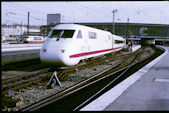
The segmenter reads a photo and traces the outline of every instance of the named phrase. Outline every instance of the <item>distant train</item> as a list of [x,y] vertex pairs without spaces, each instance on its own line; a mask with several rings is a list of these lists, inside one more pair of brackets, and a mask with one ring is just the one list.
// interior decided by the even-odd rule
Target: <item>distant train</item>
[[6,41],[6,40],[4,36],[1,36],[1,43],[7,42]]
[[18,35],[15,37],[17,42],[22,43],[44,43],[44,42],[46,39],[46,37],[41,34],[39,33],[41,32],[29,32],[28,36],[27,34],[22,35]]
[[74,24],[60,24],[56,26],[55,26],[50,32],[40,51],[40,58],[43,64],[44,63],[49,64],[53,64],[61,67],[68,66],[72,66],[76,65],[82,60],[98,56],[107,54],[116,51],[118,51],[126,47],[126,40],[122,37],[113,34],[107,31],[102,30],[82,25]]
[[24,39],[24,43],[43,43],[45,40],[46,39],[42,36],[30,36],[32,35],[28,36],[25,38]]

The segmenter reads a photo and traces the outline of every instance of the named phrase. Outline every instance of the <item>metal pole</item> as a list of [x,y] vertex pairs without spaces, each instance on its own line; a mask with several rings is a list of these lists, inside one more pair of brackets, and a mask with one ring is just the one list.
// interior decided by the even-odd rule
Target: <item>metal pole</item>
[[117,9],[116,9],[112,11],[113,15],[113,21],[112,25],[113,23],[112,27],[113,25],[112,30],[113,34],[115,34],[115,21],[114,23],[115,18],[115,14],[117,11]]
[[128,27],[127,32],[127,38],[130,38],[129,31],[129,18],[127,18],[127,25],[128,23],[127,29]]
[[29,35],[29,17],[30,15],[28,11],[28,19],[27,24],[28,22],[27,29],[27,35]]

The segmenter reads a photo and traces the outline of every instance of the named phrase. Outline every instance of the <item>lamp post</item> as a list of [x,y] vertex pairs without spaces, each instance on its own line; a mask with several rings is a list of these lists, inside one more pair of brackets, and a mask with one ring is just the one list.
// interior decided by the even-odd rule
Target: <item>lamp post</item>
[[129,18],[127,18],[127,38],[130,38],[129,29]]
[[115,21],[114,23],[115,18],[115,14],[117,11],[117,9],[116,9],[112,11],[113,15],[113,19],[112,28],[112,33],[115,34]]
[[28,16],[27,25],[28,23],[27,28],[27,37],[29,34],[29,19],[30,13],[28,11]]

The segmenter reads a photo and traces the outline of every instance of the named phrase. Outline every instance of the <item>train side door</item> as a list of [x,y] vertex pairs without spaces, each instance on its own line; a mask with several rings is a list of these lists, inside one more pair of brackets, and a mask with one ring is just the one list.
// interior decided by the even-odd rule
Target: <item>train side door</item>
[[[88,44],[89,38],[88,40],[89,36],[89,31],[86,29],[81,29],[83,30],[79,30],[78,35],[81,34],[82,36],[81,41],[82,42],[78,44],[80,48],[80,52],[83,56],[83,59],[85,59],[89,56],[87,55],[89,51],[89,42]],[[80,32],[81,32],[81,33],[80,34]]]
[[114,52],[114,47],[115,43],[114,39],[114,35],[111,35],[112,39],[111,43],[112,41],[112,52]]
[[[77,42],[79,49],[78,47],[79,51],[78,53],[84,55],[82,54],[86,53],[86,35],[84,34],[86,34],[85,30],[78,30],[77,38],[78,40],[78,44]],[[85,55],[84,57],[86,58]]]
[[88,30],[83,30],[83,34],[84,38],[83,41],[84,53],[85,53],[84,56],[85,54],[84,58],[86,59],[87,58],[88,46]]

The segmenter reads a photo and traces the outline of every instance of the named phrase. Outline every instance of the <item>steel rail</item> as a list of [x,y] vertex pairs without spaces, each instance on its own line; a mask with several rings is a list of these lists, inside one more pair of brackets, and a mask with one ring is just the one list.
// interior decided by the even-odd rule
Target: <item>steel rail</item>
[[[115,67],[112,67],[109,69],[104,70],[104,72],[97,76],[94,76],[87,80],[83,82],[79,85],[76,84],[76,85],[72,87],[67,89],[63,92],[58,93],[61,95],[57,97],[52,97],[54,98],[48,100],[51,102],[47,102],[44,100],[39,104],[41,105],[37,105],[38,103],[36,105],[32,110],[32,107],[30,111],[33,111],[39,109],[47,104],[51,104],[49,103],[54,102],[60,99],[65,97],[66,96],[71,94],[83,88],[88,86],[88,84],[89,86],[91,81],[91,85],[93,80],[94,82],[94,80],[99,78],[99,76],[101,77],[101,74],[103,77],[104,73],[105,73],[109,70],[110,70]],[[109,59],[103,58],[103,61],[98,63],[97,65],[111,61],[124,58],[127,59],[126,57],[128,57],[136,53],[135,51],[134,53],[130,53],[126,55],[118,56],[118,58],[116,58],[110,57]],[[66,74],[72,72],[72,70],[64,70],[59,72],[61,73],[59,75],[61,76],[58,78],[62,79],[66,77],[68,75]],[[21,87],[26,87],[31,85],[32,84],[40,82],[42,80],[36,79],[35,81],[31,81],[31,82],[24,84],[26,85],[21,85]],[[79,69],[81,69],[92,66],[92,63],[89,63],[89,65],[85,65],[83,68],[79,68],[81,66],[82,66],[84,65],[80,65],[79,67],[77,66]],[[15,91],[16,90],[21,89],[20,86],[18,86],[11,89],[11,90]],[[6,80],[3,81],[6,81],[7,84],[9,81],[11,81],[12,78],[9,79],[11,80],[4,79]],[[8,93],[8,91],[5,91],[5,93],[3,91],[3,95],[4,94]],[[118,63],[119,66],[122,62],[119,62],[121,63]],[[100,60],[98,59],[96,60],[94,61],[96,61]],[[20,79],[22,78],[20,75]],[[14,77],[15,79],[18,77]],[[2,83],[4,84],[6,82]],[[54,99],[57,98],[56,100]],[[38,106],[40,107],[35,107]],[[95,64],[96,66],[96,63]]]
[[[40,78],[44,77],[46,75],[42,75],[38,76],[37,75],[48,72],[48,70],[51,68],[48,68],[40,70],[25,74],[15,76],[11,78],[6,79],[3,81],[2,82],[2,88],[1,86],[2,93],[3,95],[7,94],[9,90],[16,91],[16,90],[24,88],[33,84],[36,83],[40,82],[41,80]],[[26,80],[21,80],[25,78],[30,78]],[[33,77],[35,78],[32,78]],[[19,81],[20,80],[22,81]]]
[[[155,53],[153,54],[150,55],[150,56],[143,59],[137,62],[134,61],[133,63],[128,66],[125,67],[115,72],[105,76],[100,79],[102,79],[106,78],[110,76],[112,76],[117,73],[121,71],[122,71],[116,78],[111,81],[105,86],[100,90],[89,98],[82,103],[80,105],[73,109],[73,111],[77,111],[81,109],[83,107],[93,99],[97,97],[102,92],[107,88],[113,84],[114,84],[114,81],[115,83],[118,79],[126,74],[128,70],[132,69],[137,66],[141,64],[143,65],[144,63],[145,62],[149,60],[151,58],[152,58]],[[136,58],[137,60],[140,56],[140,53],[138,53],[138,56],[137,54]]]
[[[39,82],[42,80],[38,80],[36,77],[32,79],[24,80],[21,79],[25,78],[29,78],[34,76],[36,76],[43,73],[48,72],[49,69],[50,71],[50,68],[45,68],[47,69],[38,70],[33,72],[25,73],[27,74],[17,75],[12,77],[8,77],[4,79],[3,78],[2,85],[2,89],[1,87],[2,91],[3,89],[2,94],[7,94],[9,90],[11,90],[15,91],[19,89],[25,88],[25,86],[29,86],[33,84],[33,83],[37,83],[37,81]],[[67,74],[74,71],[74,69],[72,68],[64,70],[58,72],[58,75],[57,75],[59,79],[63,79],[67,77]],[[78,66],[79,69],[83,69],[87,67],[91,67],[93,63],[92,63],[85,65],[86,66],[82,65]],[[119,59],[120,59],[128,56],[129,55],[125,55],[118,58]],[[101,63],[105,62],[105,58],[102,62],[98,63],[98,65]],[[112,61],[111,57],[109,60]],[[112,60],[116,60],[118,59],[114,59]],[[22,80],[21,82],[18,80]],[[38,78],[40,78],[39,76]],[[18,82],[16,82],[17,80]],[[95,64],[96,66],[96,63]]]
[[[120,72],[121,72],[118,76],[111,81],[109,82],[111,83],[109,83],[100,90],[85,101],[74,109],[73,111],[76,111],[87,103],[98,95],[102,92],[112,84],[116,81],[122,76],[132,67],[134,66],[132,65],[136,65],[136,64],[141,62],[141,61],[136,63],[135,61],[138,57],[139,53],[138,53],[135,58],[130,65],[128,65],[121,69],[107,75],[102,77],[103,78],[97,79],[99,80],[94,81],[94,83],[106,78],[111,77],[109,76],[113,76]],[[149,59],[151,57],[150,55]],[[143,59],[142,61],[144,61]]]
[[38,70],[31,72],[26,73],[24,74],[11,76],[4,78],[2,78],[2,85],[6,84],[7,83],[11,83],[9,82],[13,81],[24,78],[36,75],[47,72],[51,69],[50,68],[46,68],[44,69]]
[[[112,75],[112,72],[111,74],[108,74],[107,72],[111,70],[113,70],[111,69],[119,65],[127,59],[129,58],[126,58],[122,61],[117,63],[115,66],[107,68],[107,69],[98,74],[96,74],[96,75],[89,78],[71,87],[59,93],[48,98],[43,100],[28,107],[23,109],[22,111],[35,111],[47,105],[57,101],[77,91],[81,89],[97,82]],[[132,64],[131,64],[128,66],[126,66],[123,68],[114,72],[113,73],[113,74],[117,73],[125,69],[127,69],[124,71],[128,71],[126,70],[130,68],[128,67],[130,67],[135,63],[133,63],[135,60],[138,56],[137,53],[135,57],[130,63],[132,62]],[[106,76],[102,76],[105,74],[106,73]],[[117,79],[119,78],[118,76]]]
[[107,69],[103,71],[102,72],[95,75],[79,83],[78,83],[75,85],[55,95],[53,95],[53,96],[43,100],[37,103],[35,103],[35,104],[24,109],[21,111],[35,111],[45,106],[61,99],[62,98],[66,97],[66,96],[71,94],[85,87],[87,87],[87,86],[92,84],[98,81],[98,79],[102,77],[104,73],[108,72],[110,70],[115,67],[119,65],[121,65],[121,63],[125,61],[127,58],[126,59],[121,61],[122,62],[119,62],[112,67],[110,67]]

